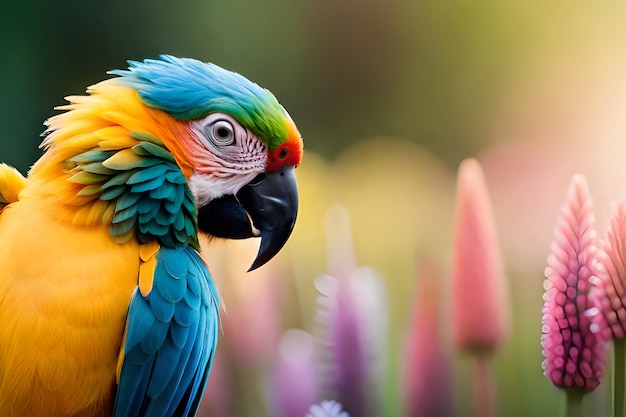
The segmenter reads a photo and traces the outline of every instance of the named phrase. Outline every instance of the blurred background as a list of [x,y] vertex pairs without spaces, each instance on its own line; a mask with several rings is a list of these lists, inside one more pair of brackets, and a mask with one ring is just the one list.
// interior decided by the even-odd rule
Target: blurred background
[[[495,359],[499,407],[503,416],[553,416],[562,409],[562,396],[542,374],[540,345],[543,274],[555,219],[573,173],[586,175],[596,206],[599,233],[605,233],[608,202],[626,197],[626,116],[625,4],[621,2],[454,0],[444,1],[372,0],[162,1],[58,2],[0,1],[0,159],[25,173],[41,152],[38,147],[44,122],[67,95],[84,93],[86,87],[105,78],[107,69],[125,68],[127,59],[139,60],[165,53],[210,61],[245,75],[274,93],[295,119],[305,140],[306,158],[298,170],[302,207],[294,235],[280,257],[255,274],[245,274],[259,242],[214,243],[209,255],[225,304],[223,335],[202,413],[217,416],[278,416],[272,376],[281,350],[283,334],[292,327],[316,335],[317,293],[313,281],[322,274],[342,273],[335,257],[375,269],[381,283],[381,307],[383,370],[379,372],[380,416],[406,416],[403,347],[424,274],[423,260],[437,264],[441,314],[438,323],[443,349],[450,352],[453,415],[471,415],[468,360],[454,351],[449,341],[449,278],[456,167],[464,158],[475,157],[482,163],[491,195],[506,271],[512,314],[509,341]],[[590,396],[589,408],[602,403],[602,389]]]

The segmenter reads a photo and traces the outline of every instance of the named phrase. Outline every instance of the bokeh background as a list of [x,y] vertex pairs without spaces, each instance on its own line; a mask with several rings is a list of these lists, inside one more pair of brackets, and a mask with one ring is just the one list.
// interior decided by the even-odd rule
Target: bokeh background
[[[280,257],[253,275],[244,273],[256,250],[255,242],[218,243],[209,255],[215,271],[224,271],[219,282],[226,309],[216,367],[203,410],[204,415],[241,416],[274,415],[270,398],[271,372],[281,336],[290,327],[315,333],[315,278],[329,270],[329,260],[337,250],[332,213],[347,211],[357,265],[374,267],[381,277],[386,302],[385,369],[381,374],[383,416],[403,416],[403,344],[421,277],[421,259],[440,265],[441,335],[452,360],[454,415],[471,415],[468,361],[449,344],[448,287],[456,168],[462,159],[475,156],[483,166],[491,194],[506,270],[512,313],[510,338],[495,362],[499,406],[503,416],[553,416],[562,409],[562,395],[542,376],[539,340],[545,260],[549,250],[553,224],[573,173],[586,175],[597,207],[599,233],[605,230],[609,201],[626,197],[626,53],[626,4],[618,2],[455,0],[444,1],[370,0],[121,1],[96,3],[74,0],[60,2],[27,0],[18,2],[0,1],[0,159],[24,171],[38,158],[42,123],[69,94],[82,94],[87,86],[105,78],[107,69],[124,68],[126,59],[141,59],[167,53],[210,61],[240,73],[273,91],[296,121],[305,140],[306,155],[299,172],[302,206],[295,234]],[[603,404],[602,388],[587,401],[590,408]]]

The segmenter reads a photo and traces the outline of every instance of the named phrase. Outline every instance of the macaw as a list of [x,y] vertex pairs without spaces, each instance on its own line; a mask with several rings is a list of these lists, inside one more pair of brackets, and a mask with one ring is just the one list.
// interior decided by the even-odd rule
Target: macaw
[[240,239],[260,236],[260,249],[250,269],[258,268],[278,253],[290,235],[296,219],[298,196],[294,170],[301,162],[303,142],[294,122],[272,93],[240,75],[210,63],[165,55],[141,62],[129,61],[129,69],[110,71],[111,78],[89,87],[85,96],[72,96],[47,123],[42,147],[46,152],[31,168],[26,178],[8,165],[0,164],[0,417],[63,416],[194,416],[198,407],[211,367],[218,336],[219,296],[200,251],[198,232],[214,237]]

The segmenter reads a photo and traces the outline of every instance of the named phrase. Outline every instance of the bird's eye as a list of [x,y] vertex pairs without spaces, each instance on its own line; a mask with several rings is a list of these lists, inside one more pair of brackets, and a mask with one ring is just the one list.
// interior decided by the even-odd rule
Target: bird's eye
[[221,146],[232,145],[235,141],[235,134],[234,129],[231,123],[225,120],[218,120],[206,127],[206,132],[209,138],[215,145]]

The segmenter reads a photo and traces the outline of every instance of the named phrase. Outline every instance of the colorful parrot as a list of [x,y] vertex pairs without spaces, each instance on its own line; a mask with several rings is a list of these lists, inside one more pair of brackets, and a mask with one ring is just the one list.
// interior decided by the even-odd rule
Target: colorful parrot
[[88,88],[88,96],[70,96],[64,112],[49,119],[42,146],[45,152],[25,178],[8,165],[0,164],[0,417],[56,416],[193,416],[198,408],[214,356],[219,326],[219,297],[200,252],[198,232],[221,238],[261,237],[259,252],[250,269],[258,268],[272,258],[284,245],[295,223],[298,199],[294,170],[301,162],[303,141],[292,119],[271,93],[239,75],[209,63],[166,55],[141,62],[130,61],[128,70],[110,71],[114,77]]

